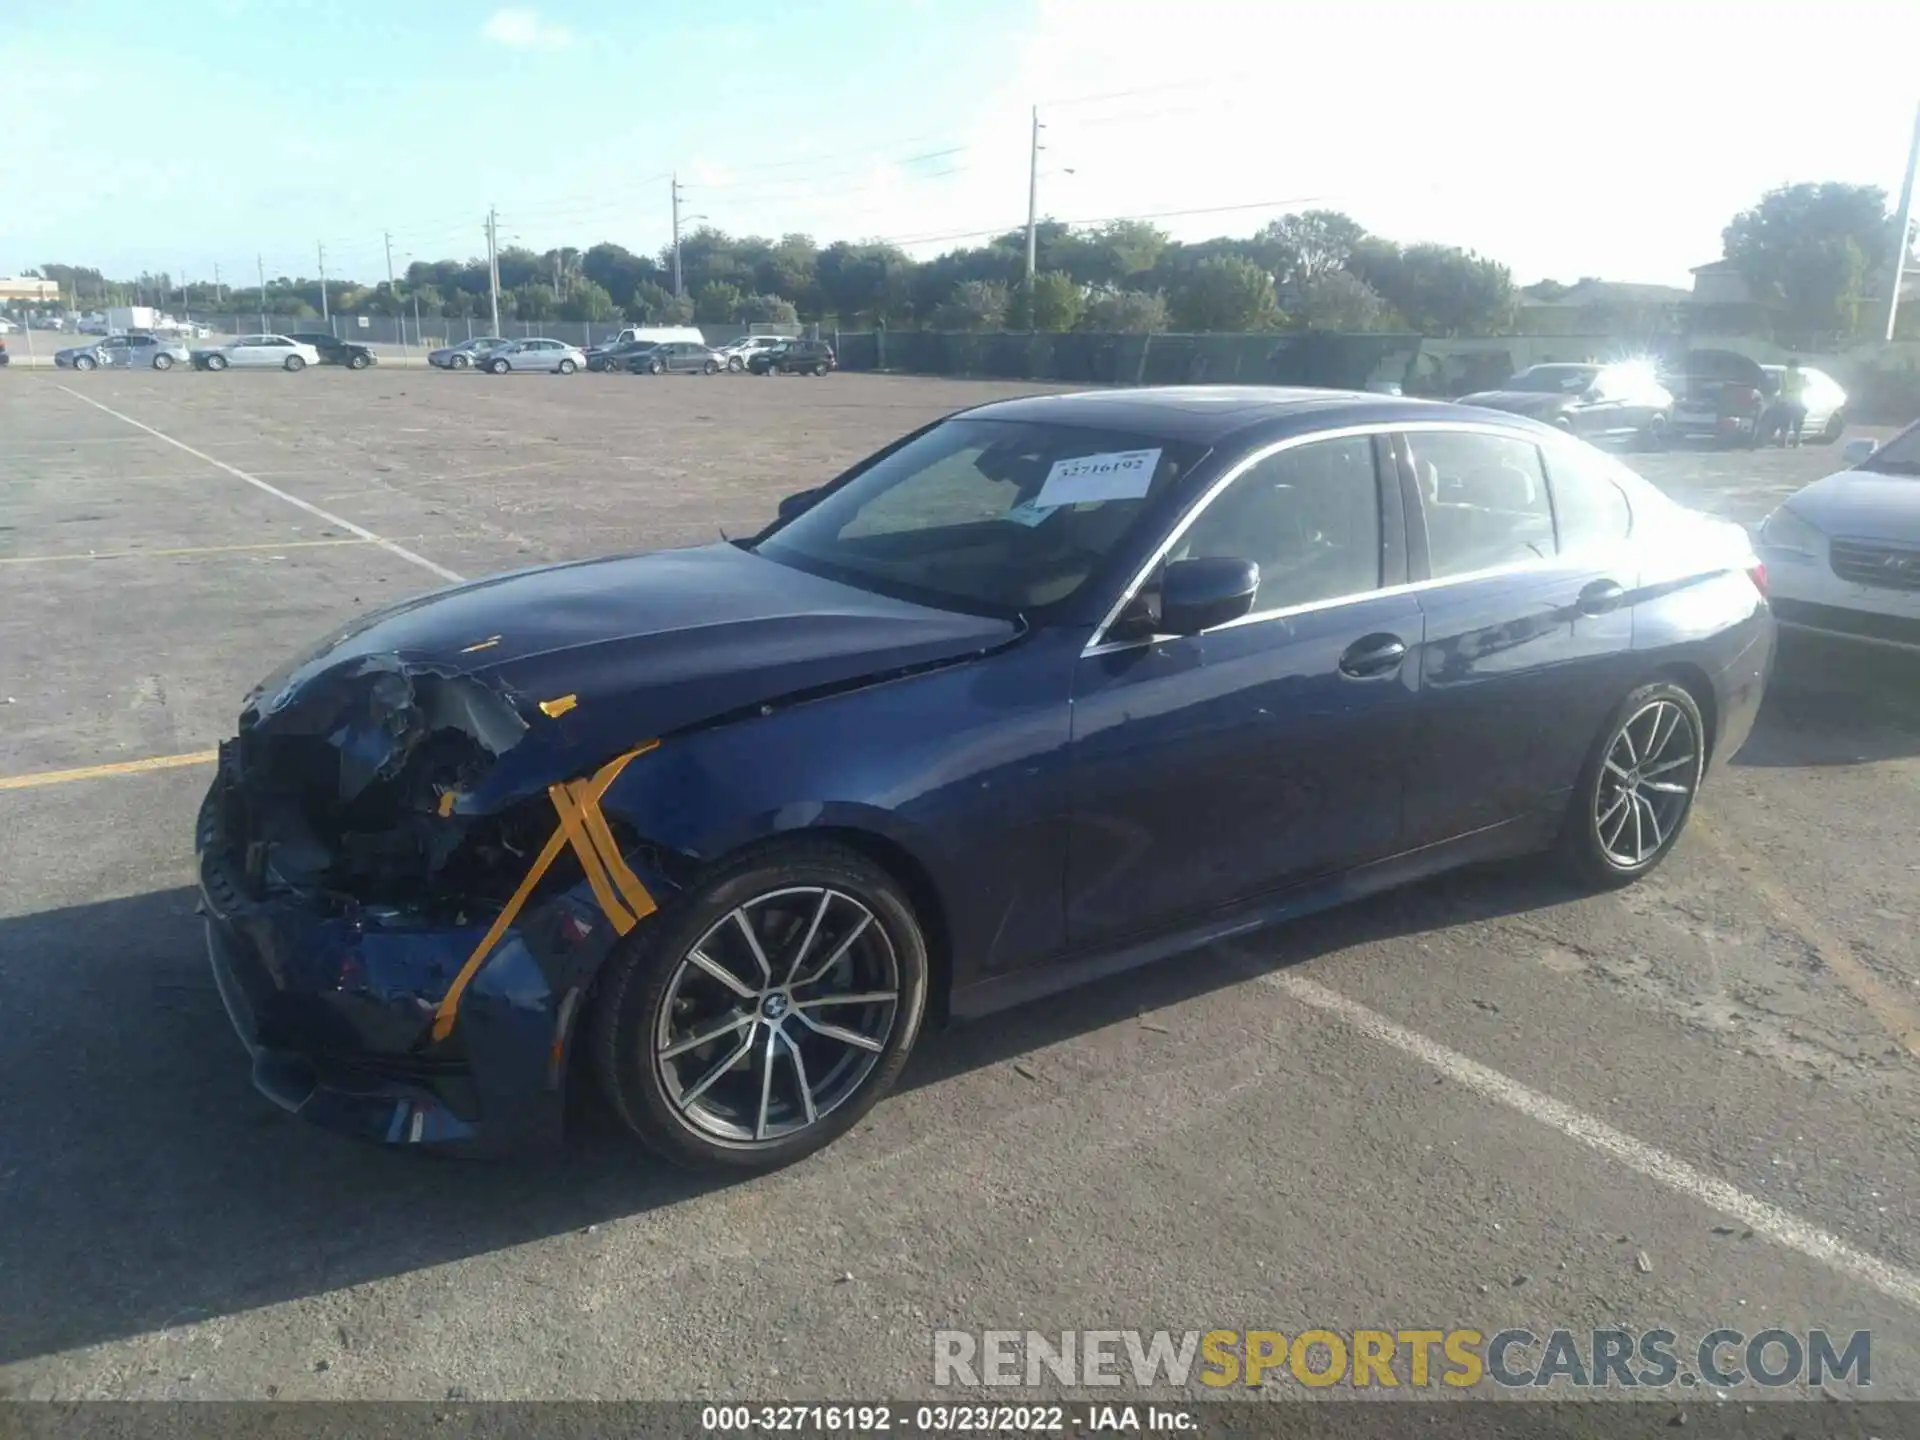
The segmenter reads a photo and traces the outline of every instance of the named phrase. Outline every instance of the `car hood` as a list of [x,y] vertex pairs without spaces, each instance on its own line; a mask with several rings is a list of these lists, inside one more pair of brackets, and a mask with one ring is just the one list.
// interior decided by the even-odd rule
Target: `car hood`
[[392,779],[436,732],[456,731],[466,751],[459,813],[480,813],[587,769],[626,747],[727,715],[982,652],[1018,639],[1020,628],[1011,622],[917,606],[806,574],[726,543],[520,571],[420,596],[359,619],[261,683],[247,698],[240,721],[242,743],[281,736],[322,740],[338,753],[341,802],[378,779]]
[[1467,395],[1459,403],[1500,410],[1529,416],[1556,413],[1570,403],[1571,397],[1557,394],[1522,391],[1494,390]]
[[1870,538],[1920,544],[1920,477],[1884,474],[1866,470],[1849,470],[1830,475],[1804,488],[1786,502],[1789,509],[1827,535]]

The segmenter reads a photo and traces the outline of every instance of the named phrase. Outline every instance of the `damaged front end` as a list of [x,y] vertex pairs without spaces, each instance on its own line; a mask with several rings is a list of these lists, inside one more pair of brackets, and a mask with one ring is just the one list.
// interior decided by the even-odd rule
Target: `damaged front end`
[[494,801],[488,782],[508,756],[526,771],[533,727],[555,725],[495,676],[388,654],[364,654],[266,685],[250,696],[198,819],[196,841],[211,957],[223,1000],[254,1058],[255,1084],[281,1106],[360,1139],[506,1151],[558,1140],[564,1109],[567,1058],[581,1003],[609,950],[674,883],[646,846],[598,807],[617,765],[577,782],[556,774],[545,789],[521,785]]

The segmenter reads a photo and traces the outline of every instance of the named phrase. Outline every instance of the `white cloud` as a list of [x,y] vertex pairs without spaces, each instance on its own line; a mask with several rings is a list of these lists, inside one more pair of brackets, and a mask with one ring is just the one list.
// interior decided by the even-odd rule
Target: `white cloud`
[[556,50],[565,48],[573,42],[574,36],[568,28],[547,22],[534,9],[509,7],[496,10],[481,29],[482,36],[487,40],[510,48],[528,50]]

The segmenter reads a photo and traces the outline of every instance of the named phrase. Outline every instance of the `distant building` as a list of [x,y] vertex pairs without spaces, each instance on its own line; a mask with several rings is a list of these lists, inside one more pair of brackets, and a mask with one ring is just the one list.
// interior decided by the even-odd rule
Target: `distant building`
[[56,282],[32,277],[0,277],[0,302],[57,303],[60,299],[60,287]]

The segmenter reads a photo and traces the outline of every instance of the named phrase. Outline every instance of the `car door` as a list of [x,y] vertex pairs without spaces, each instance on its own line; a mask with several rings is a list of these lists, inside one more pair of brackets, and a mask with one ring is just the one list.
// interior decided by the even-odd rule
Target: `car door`
[[[1421,713],[1406,775],[1406,842],[1417,847],[1542,813],[1557,813],[1607,712],[1625,695],[1632,663],[1632,608],[1638,575],[1623,540],[1597,544],[1576,494],[1584,467],[1604,466],[1608,458],[1579,442],[1462,425],[1407,429],[1395,443],[1409,493],[1409,554],[1425,629],[1417,663]],[[1557,517],[1550,477],[1568,492]]]
[[[1383,440],[1363,434],[1280,442],[1245,458],[1167,543],[1162,561],[1226,556],[1258,563],[1261,584],[1249,615],[1196,635],[1112,643],[1100,631],[1078,664],[1074,687],[1066,923],[1073,947],[1100,946],[1168,926],[1287,884],[1391,853],[1400,845],[1404,761],[1416,707],[1416,655],[1423,613],[1406,586],[1402,501]],[[1158,583],[1158,564],[1142,583],[1149,594]]]
[[111,336],[102,341],[98,346],[102,365],[117,368],[127,368],[130,361],[129,336]]

